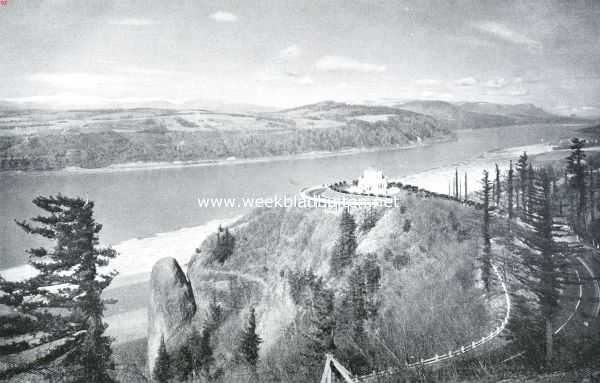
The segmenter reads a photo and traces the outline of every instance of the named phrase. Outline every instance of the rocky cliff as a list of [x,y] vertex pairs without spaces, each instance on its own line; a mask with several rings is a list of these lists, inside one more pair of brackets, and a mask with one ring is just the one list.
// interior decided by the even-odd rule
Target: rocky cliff
[[171,349],[180,342],[180,338],[184,337],[189,330],[189,324],[196,311],[196,306],[192,291],[191,285],[177,262],[174,258],[163,258],[155,264],[151,273],[149,315],[148,340],[148,363],[149,371],[153,370],[154,364],[162,336],[167,344],[167,350]]

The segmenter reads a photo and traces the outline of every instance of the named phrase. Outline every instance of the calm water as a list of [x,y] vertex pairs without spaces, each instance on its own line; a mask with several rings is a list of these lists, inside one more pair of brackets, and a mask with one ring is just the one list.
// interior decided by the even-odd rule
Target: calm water
[[22,264],[26,261],[25,249],[39,244],[14,224],[14,219],[26,219],[40,213],[30,201],[36,196],[60,193],[71,196],[80,195],[96,202],[96,219],[105,226],[100,234],[103,243],[115,243],[135,237],[146,237],[154,234],[202,224],[212,219],[226,218],[243,213],[244,209],[198,208],[197,197],[261,197],[295,193],[303,186],[356,177],[366,166],[375,166],[391,177],[402,176],[441,166],[445,166],[475,158],[487,151],[503,148],[547,142],[570,136],[575,128],[548,125],[485,129],[474,131],[460,131],[456,141],[411,149],[365,153],[335,157],[311,159],[294,159],[265,163],[111,172],[78,173],[72,172],[30,173],[0,173],[0,269]]

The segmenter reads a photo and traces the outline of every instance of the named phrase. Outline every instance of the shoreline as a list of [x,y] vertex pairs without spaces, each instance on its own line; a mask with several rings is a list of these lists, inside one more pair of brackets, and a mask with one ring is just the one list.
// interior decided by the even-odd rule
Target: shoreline
[[[173,257],[182,265],[186,264],[192,257],[196,248],[210,235],[216,232],[219,226],[229,226],[242,217],[238,215],[233,217],[211,220],[196,226],[186,227],[171,231],[157,233],[147,237],[128,239],[110,246],[120,254],[114,259],[110,263],[103,271],[115,270],[119,272],[109,287],[109,289],[121,287],[146,281],[150,278],[150,273],[155,262],[164,257]],[[31,265],[26,263],[0,270],[0,276],[10,281],[17,281],[35,276],[37,272]]]
[[450,142],[458,139],[454,134],[450,136],[424,140],[424,143],[413,143],[401,146],[388,147],[358,148],[351,148],[334,151],[315,151],[292,154],[269,156],[243,158],[231,157],[223,159],[216,159],[162,162],[131,162],[119,164],[113,164],[105,167],[95,168],[68,167],[60,169],[48,170],[12,170],[0,171],[0,174],[17,175],[29,175],[36,176],[50,174],[87,174],[120,172],[154,170],[173,169],[197,167],[227,166],[295,160],[316,159],[346,156],[369,153],[412,149],[422,147],[427,147],[437,143]]

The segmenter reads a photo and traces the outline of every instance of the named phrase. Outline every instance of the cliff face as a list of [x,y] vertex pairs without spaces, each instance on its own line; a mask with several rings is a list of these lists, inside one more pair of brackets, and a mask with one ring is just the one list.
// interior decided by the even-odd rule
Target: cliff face
[[150,289],[148,340],[148,361],[149,371],[153,371],[154,365],[161,339],[163,336],[169,350],[179,343],[179,339],[189,331],[189,324],[197,310],[190,283],[174,258],[163,258],[154,265],[151,276]]

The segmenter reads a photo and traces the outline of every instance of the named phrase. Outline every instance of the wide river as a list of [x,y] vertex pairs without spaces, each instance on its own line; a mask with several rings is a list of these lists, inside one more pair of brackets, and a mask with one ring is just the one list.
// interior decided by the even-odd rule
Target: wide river
[[31,202],[35,196],[60,193],[70,196],[80,196],[95,201],[95,214],[98,222],[102,223],[101,242],[115,244],[128,240],[200,225],[212,220],[228,218],[242,214],[249,208],[200,208],[196,200],[200,197],[266,197],[275,195],[294,194],[303,186],[325,183],[333,180],[352,179],[358,176],[365,167],[374,166],[383,170],[385,174],[393,178],[405,176],[440,167],[472,161],[488,152],[504,148],[552,142],[571,136],[576,128],[556,125],[534,125],[462,131],[457,132],[458,140],[408,149],[358,153],[349,155],[205,166],[118,171],[112,170],[88,172],[67,171],[28,173],[0,173],[0,270],[26,263],[25,249],[37,245],[37,241],[16,226],[13,220],[29,218],[41,213]]

